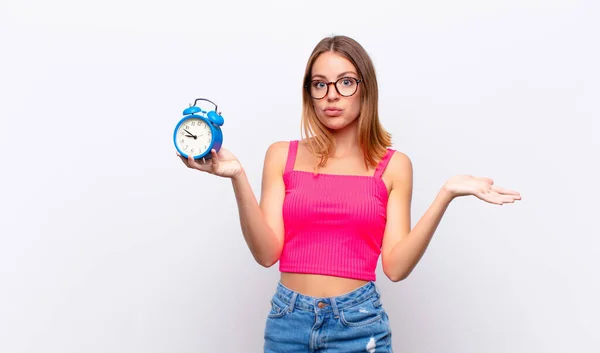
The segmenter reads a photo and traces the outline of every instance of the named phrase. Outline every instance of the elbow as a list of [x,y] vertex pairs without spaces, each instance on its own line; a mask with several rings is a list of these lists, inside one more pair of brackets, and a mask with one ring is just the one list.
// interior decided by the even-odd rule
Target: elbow
[[276,264],[278,261],[278,259],[258,259],[256,260],[258,264],[265,268],[269,268]]
[[399,282],[407,278],[408,276],[408,274],[395,273],[386,273],[386,275],[390,281],[394,282],[395,283]]
[[279,256],[278,254],[276,255],[274,254],[270,256],[255,256],[255,261],[261,266],[265,268],[269,268],[275,265],[279,260]]
[[261,247],[255,246],[251,243],[249,243],[250,247],[250,251],[255,261],[261,266],[265,268],[269,268],[276,264],[279,260],[282,250],[282,245],[278,243],[270,246],[263,246]]
[[395,283],[399,282],[405,279],[410,275],[410,271],[404,271],[401,269],[391,269],[384,267],[384,273],[389,280]]

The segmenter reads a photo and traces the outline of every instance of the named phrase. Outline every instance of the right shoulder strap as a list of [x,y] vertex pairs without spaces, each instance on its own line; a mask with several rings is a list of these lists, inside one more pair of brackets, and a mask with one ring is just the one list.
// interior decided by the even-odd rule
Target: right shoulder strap
[[294,167],[296,157],[298,148],[298,140],[291,140],[289,144],[287,159],[285,168],[284,173],[287,173],[292,171]]

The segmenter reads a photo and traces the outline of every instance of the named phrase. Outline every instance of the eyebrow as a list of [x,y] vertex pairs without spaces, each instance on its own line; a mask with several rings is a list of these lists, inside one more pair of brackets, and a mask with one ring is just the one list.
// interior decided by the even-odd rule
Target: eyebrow
[[[358,76],[355,72],[351,71],[345,71],[347,72],[340,73],[337,77],[338,79],[342,77],[349,75],[347,74],[352,74],[356,76]],[[312,76],[312,79],[320,77],[321,78],[328,79],[323,75],[317,74]]]

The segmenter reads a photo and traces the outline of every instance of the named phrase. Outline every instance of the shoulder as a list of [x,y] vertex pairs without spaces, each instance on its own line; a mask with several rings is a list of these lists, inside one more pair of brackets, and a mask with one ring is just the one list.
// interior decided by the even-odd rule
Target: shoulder
[[265,168],[267,166],[282,170],[285,165],[290,144],[290,141],[275,141],[268,146],[265,156]]
[[392,150],[393,152],[387,168],[393,171],[400,172],[408,168],[412,169],[412,162],[410,158],[406,153],[396,150]]
[[291,141],[275,141],[268,146],[266,153],[267,158],[279,157],[283,156],[287,156],[287,155]]
[[388,177],[392,182],[392,188],[401,188],[412,187],[413,169],[412,162],[410,158],[407,154],[400,151],[394,151],[385,172]]

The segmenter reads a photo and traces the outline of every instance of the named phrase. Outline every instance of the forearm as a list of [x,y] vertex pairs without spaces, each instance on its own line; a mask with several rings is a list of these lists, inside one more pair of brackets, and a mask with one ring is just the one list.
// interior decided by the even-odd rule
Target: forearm
[[452,197],[445,189],[441,189],[433,202],[412,230],[404,237],[395,244],[390,251],[386,264],[386,273],[392,281],[399,281],[405,279],[413,270],[425,252],[439,224],[451,201]]
[[243,172],[238,176],[231,179],[238,208],[241,229],[246,242],[253,256],[257,262],[263,266],[268,267],[272,266],[277,260],[281,251],[281,245],[276,235],[267,222],[262,212],[245,173]]

